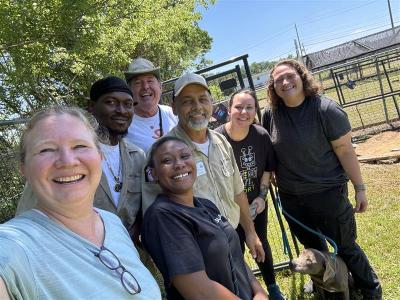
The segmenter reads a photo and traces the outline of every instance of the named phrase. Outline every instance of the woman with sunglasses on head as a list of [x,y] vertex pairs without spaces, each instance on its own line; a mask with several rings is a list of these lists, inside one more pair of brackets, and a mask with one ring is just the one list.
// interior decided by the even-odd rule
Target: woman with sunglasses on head
[[20,168],[31,187],[37,202],[35,208],[27,211],[6,223],[0,226],[0,299],[141,299],[146,300],[161,299],[160,291],[153,277],[140,261],[128,233],[116,215],[93,207],[93,199],[101,177],[101,155],[95,129],[97,122],[78,108],[53,107],[35,114],[28,124],[21,138],[20,147]]
[[245,264],[240,248],[239,240],[235,230],[212,202],[205,199],[194,197],[193,192],[193,185],[197,175],[196,164],[191,150],[184,141],[176,137],[166,136],[156,141],[151,148],[148,158],[148,165],[152,172],[152,176],[161,186],[162,192],[151,206],[146,210],[142,230],[142,242],[163,275],[168,299],[174,300],[185,299],[219,299],[223,300],[236,299],[268,299],[263,289]]
[[[258,265],[268,290],[270,299],[275,300],[280,300],[284,298],[275,279],[271,249],[267,239],[267,219],[266,198],[269,188],[271,173],[275,168],[275,161],[274,154],[270,138],[266,130],[255,123],[256,114],[259,109],[257,99],[254,91],[246,89],[237,91],[231,96],[228,107],[229,121],[225,124],[217,128],[216,131],[224,135],[232,146],[235,156],[236,161],[242,177],[256,231],[263,245],[266,257],[264,262],[257,262]],[[243,229],[239,224],[237,231],[240,241],[243,254],[245,237]]]
[[[319,84],[302,64],[294,60],[284,60],[275,65],[271,71],[268,85],[269,103],[265,110],[262,123],[270,134],[277,159],[276,179],[283,208],[291,215],[307,226],[326,235],[337,243],[338,253],[346,263],[354,279],[356,286],[361,289],[364,299],[381,299],[382,295],[381,285],[365,254],[356,242],[356,227],[354,213],[363,213],[367,207],[366,187],[363,182],[358,161],[351,142],[351,127],[346,112],[335,102],[322,95]],[[292,230],[305,247],[320,250],[328,250],[326,242],[298,225],[290,219],[286,218]],[[353,208],[348,198],[347,183],[350,178],[355,190],[355,207]]]

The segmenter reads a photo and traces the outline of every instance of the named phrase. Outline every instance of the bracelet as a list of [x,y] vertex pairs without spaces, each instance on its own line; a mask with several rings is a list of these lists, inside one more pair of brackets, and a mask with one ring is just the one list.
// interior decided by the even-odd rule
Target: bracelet
[[355,184],[353,185],[355,192],[363,191],[366,191],[366,187],[365,184]]
[[259,195],[257,196],[263,199],[264,201],[268,193],[268,189],[266,192],[260,191]]

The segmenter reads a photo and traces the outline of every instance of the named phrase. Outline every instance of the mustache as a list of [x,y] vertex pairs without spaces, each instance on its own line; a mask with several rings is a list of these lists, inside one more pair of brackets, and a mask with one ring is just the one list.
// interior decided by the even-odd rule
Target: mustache
[[189,113],[189,117],[193,117],[196,116],[201,115],[207,118],[208,117],[210,117],[210,114],[205,112],[200,112],[196,111],[198,112],[193,112]]

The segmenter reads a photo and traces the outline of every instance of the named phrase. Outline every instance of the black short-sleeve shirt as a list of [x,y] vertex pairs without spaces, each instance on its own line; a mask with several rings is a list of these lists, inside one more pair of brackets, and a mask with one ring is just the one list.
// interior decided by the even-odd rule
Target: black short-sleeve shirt
[[269,132],[277,159],[277,167],[276,174],[278,186],[283,192],[298,195],[317,193],[343,184],[348,180],[343,168],[333,150],[331,142],[347,134],[351,129],[347,115],[337,103],[323,96],[307,97],[298,107],[288,107],[283,104],[278,105],[276,109],[266,108],[262,120],[263,127]]
[[233,148],[235,159],[239,169],[244,185],[244,190],[246,193],[250,204],[259,194],[261,178],[264,172],[270,172],[275,170],[275,159],[274,152],[269,134],[263,127],[255,124],[252,124],[249,128],[249,133],[242,141],[235,141],[231,139],[225,129],[225,125],[218,127],[216,131],[224,135]]
[[[168,299],[184,299],[171,283],[171,277],[178,275],[187,274],[205,270],[209,278],[219,283],[235,294],[231,264],[235,267],[235,274],[238,280],[239,298],[244,299],[252,299],[252,291],[242,254],[237,233],[225,218],[220,213],[217,208],[211,201],[200,198],[194,198],[194,207],[185,206],[171,201],[164,195],[159,195],[154,203],[149,207],[144,216],[144,221],[142,231],[142,243],[153,259],[163,276]],[[231,261],[228,254],[231,253]]]

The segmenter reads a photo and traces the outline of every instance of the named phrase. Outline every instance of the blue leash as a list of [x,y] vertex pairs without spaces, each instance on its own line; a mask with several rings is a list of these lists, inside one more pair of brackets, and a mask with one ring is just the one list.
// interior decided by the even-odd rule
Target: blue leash
[[[284,210],[281,203],[279,194],[278,189],[279,188],[275,187],[275,195],[279,209],[281,210],[284,215],[305,229],[321,238],[321,239],[326,240],[327,240],[329,244],[333,247],[333,251],[332,255],[335,256],[337,255],[337,245],[334,241],[334,240],[319,232],[309,227],[298,220],[292,216]],[[284,251],[286,255],[287,251],[287,250],[289,246],[289,243],[286,235],[282,235],[284,247]]]

